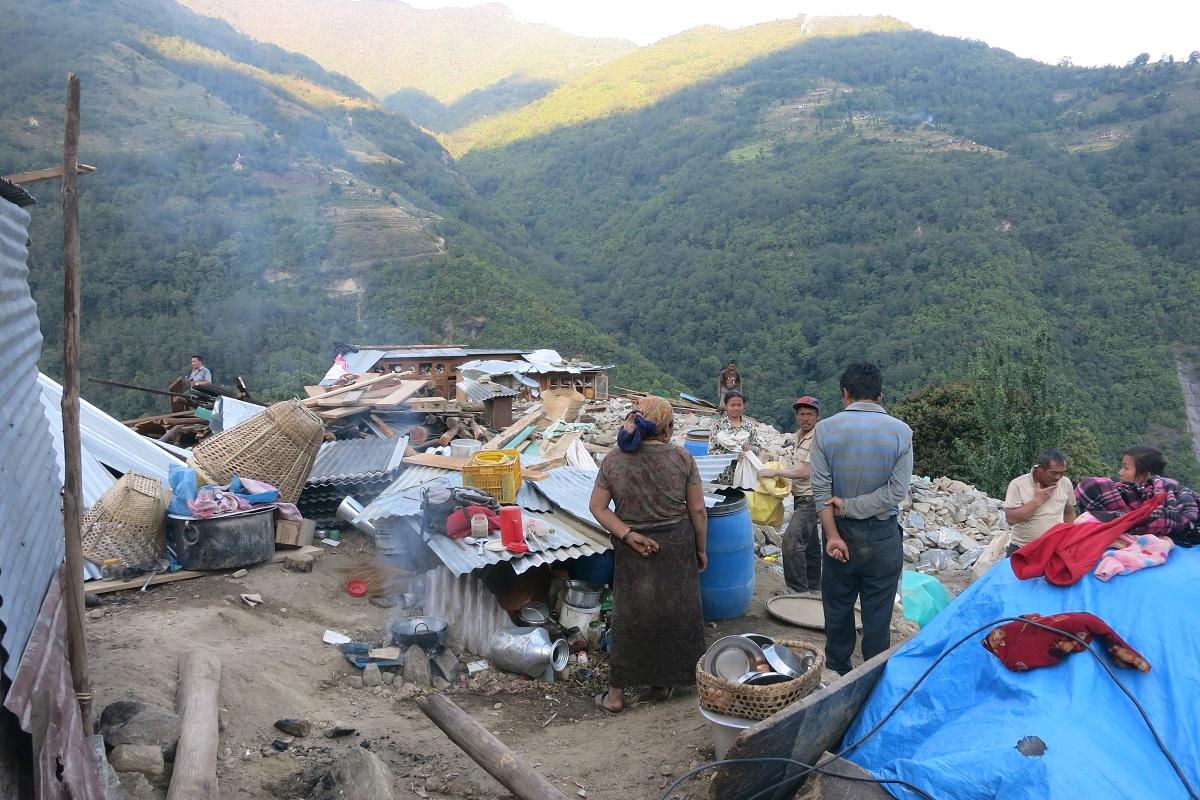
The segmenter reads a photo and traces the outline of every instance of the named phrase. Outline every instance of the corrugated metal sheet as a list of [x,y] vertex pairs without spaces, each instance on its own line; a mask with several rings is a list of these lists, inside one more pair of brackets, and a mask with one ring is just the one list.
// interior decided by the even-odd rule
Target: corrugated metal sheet
[[723,471],[727,468],[729,464],[736,460],[736,454],[723,454],[721,455],[711,455],[695,457],[700,474],[703,483],[714,483]]
[[7,656],[3,667],[5,676],[13,678],[55,572],[63,558],[64,536],[60,495],[62,483],[55,457],[54,439],[45,414],[37,381],[42,340],[34,301],[29,291],[26,247],[29,213],[8,202],[0,199],[0,620],[4,629],[0,642]]
[[[148,440],[87,401],[81,399],[80,404],[81,435],[84,448],[99,462],[121,474],[132,471],[166,481],[170,465],[185,463]],[[61,406],[62,386],[44,374],[38,374],[38,382],[49,401],[47,408],[57,410]],[[57,416],[57,430],[61,433],[61,417]]]
[[[508,561],[517,575],[540,565],[559,562],[609,551],[612,546],[595,531],[588,532],[585,526],[565,515],[551,512],[532,512],[525,510],[524,517],[542,520],[552,531],[537,537],[542,549],[519,556],[505,550],[496,552],[485,549],[480,554],[479,547],[465,544],[460,540],[452,540],[445,536],[435,535],[426,537],[426,543],[448,569],[458,576],[489,566]],[[531,542],[532,547],[539,546]]]
[[234,427],[252,418],[265,410],[265,406],[247,402],[232,397],[222,396],[217,398],[214,404],[213,415],[210,426],[214,432],[219,433]]
[[468,378],[463,378],[456,383],[456,388],[464,394],[470,402],[481,403],[496,397],[516,397],[518,393],[513,389],[491,381],[483,382]]
[[408,441],[407,436],[393,439],[365,439],[339,440],[325,443],[321,447],[307,482],[309,486],[320,484],[352,484],[357,482],[384,479],[399,469]]
[[[115,478],[103,465],[98,462],[84,446],[81,451],[83,505],[85,510],[91,507],[115,482]],[[65,467],[62,438],[61,407],[53,404],[48,396],[43,392],[39,392],[46,420],[50,426],[59,483],[65,482]]]
[[0,198],[21,208],[37,204],[36,199],[25,189],[21,186],[10,181],[0,176]]
[[596,473],[573,467],[565,466],[549,471],[545,479],[534,482],[537,491],[543,495],[557,508],[597,530],[602,530],[602,526],[596,521],[589,510],[590,497],[596,480]]
[[40,773],[43,800],[102,800],[104,794],[99,770],[89,738],[84,734],[82,720],[73,684],[68,654],[66,608],[61,590],[62,571],[59,570],[45,593],[44,601],[39,603],[34,627],[4,702],[5,707],[14,714],[25,731],[32,732],[33,696],[43,692],[48,702],[48,728],[38,762],[32,766]]
[[495,597],[478,576],[468,574],[456,575],[444,567],[439,567],[426,573],[423,608],[426,613],[444,618],[448,621],[447,638],[449,645],[489,659],[491,636],[498,630],[512,626],[511,618],[500,606]]
[[361,374],[370,371],[387,352],[383,350],[367,349],[350,352],[343,354],[347,364],[347,371],[354,374]]

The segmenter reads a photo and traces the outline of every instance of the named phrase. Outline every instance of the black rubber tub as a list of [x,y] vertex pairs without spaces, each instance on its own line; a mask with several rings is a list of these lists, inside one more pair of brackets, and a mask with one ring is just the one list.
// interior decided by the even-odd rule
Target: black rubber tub
[[244,567],[266,561],[273,555],[275,545],[274,506],[224,516],[202,519],[167,516],[167,545],[175,552],[176,558],[183,568],[197,570],[214,570]]

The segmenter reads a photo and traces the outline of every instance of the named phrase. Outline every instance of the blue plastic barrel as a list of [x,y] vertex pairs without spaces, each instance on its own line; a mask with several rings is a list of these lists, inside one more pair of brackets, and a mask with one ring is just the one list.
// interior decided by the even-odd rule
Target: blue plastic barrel
[[613,581],[615,560],[612,550],[588,556],[582,557],[568,561],[566,565],[568,573],[572,579],[584,581],[596,585],[611,585]]
[[709,451],[709,447],[710,431],[708,429],[701,428],[689,430],[685,435],[683,444],[685,449],[695,457],[708,455]]
[[703,615],[706,620],[721,620],[741,617],[748,611],[755,587],[755,563],[753,530],[747,499],[740,490],[724,490],[725,500],[708,509],[707,568],[700,576]]

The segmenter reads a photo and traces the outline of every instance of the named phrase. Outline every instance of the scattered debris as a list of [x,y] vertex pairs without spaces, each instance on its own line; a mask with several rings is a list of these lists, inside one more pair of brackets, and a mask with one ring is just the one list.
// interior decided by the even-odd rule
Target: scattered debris
[[352,639],[344,634],[328,629],[323,633],[322,641],[328,644],[339,645],[350,643]]
[[121,745],[145,745],[155,747],[168,756],[173,755],[181,730],[181,720],[177,714],[158,705],[136,701],[118,700],[106,706],[100,716],[98,731],[103,737],[106,746],[111,749]]
[[302,718],[286,718],[275,721],[274,726],[284,733],[294,737],[304,737],[309,735],[312,728],[312,724],[308,719]]
[[312,571],[314,566],[314,560],[311,555],[303,554],[289,554],[285,560],[284,566],[286,570],[303,573],[307,573]]
[[112,749],[109,755],[109,762],[118,773],[136,772],[143,775],[152,782],[158,782],[164,777],[165,771],[163,752],[161,748],[155,745],[121,744]]
[[253,608],[261,604],[263,601],[261,594],[255,593],[250,594],[241,594],[240,597],[245,604]]
[[359,747],[352,749],[318,779],[306,795],[306,800],[393,800],[392,776],[381,760],[367,749]]
[[234,579],[238,579],[246,577],[248,574],[248,570],[243,568],[244,569],[239,569],[232,573],[231,573],[230,577]]

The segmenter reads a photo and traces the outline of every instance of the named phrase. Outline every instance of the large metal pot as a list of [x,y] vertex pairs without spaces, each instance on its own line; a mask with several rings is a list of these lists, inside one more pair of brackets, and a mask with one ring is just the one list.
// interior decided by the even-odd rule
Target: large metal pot
[[253,565],[267,560],[274,554],[275,542],[274,506],[205,519],[168,515],[166,542],[175,554],[176,559],[184,569],[207,570],[230,569]]
[[564,602],[581,609],[590,609],[599,605],[600,601],[601,587],[584,581],[576,580],[568,580],[565,585],[565,593]]
[[448,621],[442,618],[432,616],[397,617],[390,622],[391,644],[405,648],[415,644],[426,649],[444,644],[444,639]]
[[491,641],[491,661],[496,667],[511,672],[523,674],[535,678],[544,676],[549,666],[557,672],[566,668],[569,655],[569,649],[566,641],[562,639],[552,641],[546,629],[539,627],[501,629],[494,634]]

